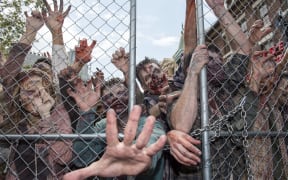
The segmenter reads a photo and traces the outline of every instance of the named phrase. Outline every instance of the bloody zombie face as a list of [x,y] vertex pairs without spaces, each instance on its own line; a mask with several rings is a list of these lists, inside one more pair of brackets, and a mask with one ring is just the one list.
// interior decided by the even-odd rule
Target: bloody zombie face
[[156,95],[161,94],[161,89],[169,84],[165,73],[163,73],[163,72],[158,64],[153,63],[149,63],[143,66],[145,67],[140,71],[140,75],[142,83],[144,90],[150,92],[148,93],[154,94]]
[[108,108],[112,108],[116,113],[119,117],[122,114],[127,114],[128,112],[128,90],[123,83],[117,83],[108,88],[108,87],[103,90],[102,99],[104,105],[106,109]]

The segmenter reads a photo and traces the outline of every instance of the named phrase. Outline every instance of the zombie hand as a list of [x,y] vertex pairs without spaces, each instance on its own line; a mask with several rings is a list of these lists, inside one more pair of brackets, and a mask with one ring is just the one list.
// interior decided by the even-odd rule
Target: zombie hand
[[76,78],[78,79],[75,82],[75,92],[70,89],[67,89],[67,93],[72,97],[73,97],[80,110],[84,111],[88,111],[89,110],[95,105],[96,105],[100,97],[101,93],[100,91],[101,87],[99,84],[93,91],[92,84],[92,80],[89,80],[85,86],[83,82],[80,78]]
[[163,94],[159,96],[159,101],[158,103],[159,109],[162,113],[167,114],[167,110],[168,106],[170,106],[174,101],[175,100],[180,96],[181,92],[182,91],[177,91],[170,93],[163,95]]
[[272,28],[270,27],[265,27],[264,29],[264,22],[261,20],[256,20],[253,25],[252,25],[250,30],[249,33],[248,38],[249,36],[249,40],[253,45],[257,43],[264,37],[271,32],[272,32]]
[[[69,6],[65,12],[63,14],[63,0],[60,0],[60,6],[58,10],[58,5],[56,0],[53,0],[54,7],[54,11],[53,12],[50,6],[47,2],[47,0],[43,0],[44,3],[46,8],[42,10],[42,14],[46,25],[54,37],[55,36],[61,34],[62,34],[62,28],[64,21],[65,17],[68,15],[71,8],[71,5],[69,5]],[[47,15],[47,10],[49,15],[48,17]]]
[[111,61],[119,70],[125,74],[127,74],[129,70],[129,53],[126,53],[124,48],[122,47],[120,47],[119,50],[115,51],[112,55],[112,59]]
[[96,44],[96,42],[94,39],[89,47],[87,44],[87,39],[83,39],[82,41],[81,39],[78,47],[75,47],[75,49],[76,54],[75,55],[76,57],[75,61],[84,64],[88,63],[91,59],[92,58],[91,55],[92,51]]
[[26,17],[26,33],[29,34],[35,32],[36,32],[44,25],[44,21],[40,12],[38,11],[33,11],[31,12],[31,16],[28,16],[28,13],[25,11],[24,13]]
[[129,116],[127,124],[125,128],[124,135],[124,140],[120,143],[118,137],[117,121],[116,114],[113,110],[109,110],[107,114],[106,136],[107,146],[105,151],[103,155],[100,160],[93,163],[88,167],[73,171],[65,175],[63,179],[66,180],[74,180],[85,179],[92,176],[109,177],[114,177],[124,175],[137,175],[142,172],[148,169],[151,163],[152,158],[156,153],[162,149],[166,142],[166,136],[164,135],[159,138],[155,143],[151,145],[147,145],[148,142],[153,131],[153,127],[155,122],[155,118],[153,116],[149,116],[146,120],[144,127],[139,136],[135,139],[139,119],[141,114],[141,110],[140,106],[134,106]]
[[195,50],[191,58],[190,64],[187,71],[188,76],[191,72],[192,77],[195,72],[198,75],[201,71],[205,64],[206,65],[209,61],[209,56],[207,48],[205,45],[198,45]]
[[168,142],[170,146],[170,154],[180,163],[188,166],[195,165],[196,165],[201,162],[201,160],[199,156],[201,155],[201,151],[195,146],[198,145],[202,142],[198,140],[183,132],[176,130],[172,130],[167,133]]

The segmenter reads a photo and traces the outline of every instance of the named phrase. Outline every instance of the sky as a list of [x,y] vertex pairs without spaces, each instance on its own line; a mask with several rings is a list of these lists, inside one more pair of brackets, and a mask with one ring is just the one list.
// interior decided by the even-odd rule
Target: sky
[[[97,44],[93,51],[92,58],[89,71],[95,71],[96,67],[104,71],[105,77],[108,73],[108,79],[110,75],[120,74],[119,72],[110,62],[112,53],[120,47],[124,47],[128,52],[129,48],[129,24],[130,18],[129,14],[130,4],[129,0],[83,0],[79,1],[74,0],[64,1],[64,10],[72,3],[72,7],[68,16],[65,20],[63,29],[64,31],[64,40],[67,51],[74,49],[80,39],[85,38],[88,40],[88,45],[93,40],[97,40]],[[178,48],[182,28],[185,18],[186,0],[175,0],[171,1],[163,0],[137,0],[136,5],[136,64],[147,56],[156,59],[160,61],[164,58],[171,58]],[[47,27],[43,27],[37,35],[37,40],[34,44],[32,51],[37,52],[51,51],[51,34]],[[211,24],[216,20],[213,14],[204,4],[205,26]],[[26,10],[32,10],[27,7]],[[53,3],[48,0],[48,2]]]

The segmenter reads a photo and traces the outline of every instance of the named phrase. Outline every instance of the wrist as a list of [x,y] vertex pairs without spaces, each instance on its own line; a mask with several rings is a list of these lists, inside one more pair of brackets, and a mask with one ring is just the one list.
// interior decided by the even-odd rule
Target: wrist
[[53,45],[57,44],[60,45],[64,45],[63,34],[62,30],[56,30],[52,32],[52,37]]

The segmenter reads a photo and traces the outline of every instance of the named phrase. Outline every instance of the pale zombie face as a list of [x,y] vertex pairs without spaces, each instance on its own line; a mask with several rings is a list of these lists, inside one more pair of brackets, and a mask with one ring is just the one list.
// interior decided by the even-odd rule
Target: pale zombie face
[[168,85],[168,81],[166,75],[157,64],[153,63],[148,63],[150,64],[146,64],[142,70],[140,71],[140,75],[142,78],[143,84],[144,82],[143,86],[145,89],[147,91],[151,93],[156,95],[161,93],[161,89],[166,86]]
[[33,75],[23,80],[20,84],[20,101],[24,109],[34,115],[39,115],[38,108],[40,107],[37,107],[36,103],[39,104],[39,102],[44,105],[45,104],[50,103],[52,97],[50,95],[45,89],[46,85],[44,85],[42,77],[40,77],[37,75]]
[[120,115],[124,113],[127,113],[128,107],[127,108],[128,102],[128,90],[125,86],[124,84],[120,83],[121,84],[116,84],[111,87],[108,88],[110,89],[105,88],[105,90],[103,92],[102,100],[105,107],[105,109],[110,108],[111,108],[115,111],[117,115]]
[[227,80],[227,76],[223,68],[223,61],[221,55],[215,52],[208,51],[209,55],[209,61],[207,65],[207,78],[210,83],[216,84],[220,84],[225,81],[226,78]]

